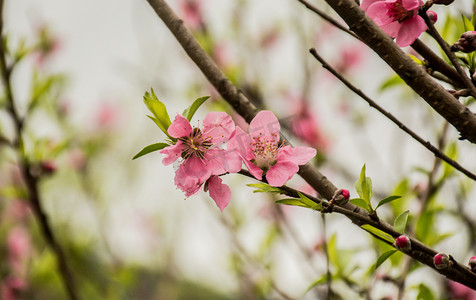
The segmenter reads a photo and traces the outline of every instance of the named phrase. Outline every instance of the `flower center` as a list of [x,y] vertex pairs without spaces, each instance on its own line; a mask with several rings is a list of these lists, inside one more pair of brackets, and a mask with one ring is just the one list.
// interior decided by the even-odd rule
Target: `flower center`
[[276,161],[279,147],[277,143],[273,140],[261,136],[259,137],[255,137],[251,143],[251,149],[255,156],[255,158],[252,162],[262,169],[265,170],[270,169],[268,168],[276,163]]
[[387,15],[395,21],[397,21],[400,23],[413,16],[415,11],[411,10],[409,11],[405,9],[402,5],[402,0],[398,0],[395,2],[390,4],[386,4],[388,5],[388,10]]
[[203,136],[201,130],[198,128],[193,128],[191,135],[188,137],[182,137],[178,139],[182,142],[185,147],[182,151],[182,159],[186,159],[194,155],[202,159],[204,158],[204,155],[207,149],[211,147],[212,145],[211,141],[206,137]]

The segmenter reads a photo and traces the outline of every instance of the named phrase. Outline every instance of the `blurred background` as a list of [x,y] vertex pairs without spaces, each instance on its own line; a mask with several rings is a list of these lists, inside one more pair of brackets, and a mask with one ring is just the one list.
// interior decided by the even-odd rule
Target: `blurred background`
[[[224,102],[184,52],[146,1],[118,0],[85,1],[35,0],[6,1],[4,10],[4,32],[7,36],[11,53],[25,53],[11,77],[19,113],[28,116],[24,131],[26,155],[41,168],[40,195],[48,219],[73,271],[81,299],[326,299],[326,271],[333,273],[333,287],[343,299],[381,299],[396,296],[398,288],[390,279],[399,277],[405,258],[399,253],[373,273],[376,258],[387,248],[341,215],[322,215],[299,207],[277,206],[275,195],[253,193],[252,180],[235,173],[222,178],[232,189],[232,202],[222,214],[206,192],[188,198],[173,185],[174,167],[161,165],[162,156],[157,151],[133,161],[132,157],[147,145],[165,140],[164,134],[146,116],[148,112],[141,98],[152,87],[173,118],[200,96],[212,96],[196,113],[192,124],[198,124],[209,110],[228,111],[240,127],[247,124]],[[314,163],[336,186],[351,190],[351,198],[357,197],[354,187],[364,163],[373,182],[375,202],[393,193],[404,197],[381,211],[381,217],[391,223],[402,212],[410,209],[410,223],[416,224],[420,217],[418,200],[429,184],[438,187],[431,200],[431,211],[420,226],[420,239],[464,262],[473,254],[476,205],[465,199],[474,198],[473,182],[445,165],[435,165],[435,157],[350,91],[316,62],[308,51],[312,46],[346,77],[419,134],[440,147],[470,170],[476,170],[474,150],[468,142],[457,142],[458,135],[414,93],[395,78],[390,68],[364,45],[324,22],[297,1],[272,0],[175,0],[168,3],[229,78],[261,108],[274,111],[293,144],[313,146],[319,151]],[[3,299],[67,299],[52,255],[29,207],[15,152],[0,144],[0,286]],[[434,271],[414,265],[408,274],[405,298],[414,299],[424,284],[439,299],[448,296],[453,288]],[[436,9],[441,25],[449,23],[462,12],[473,12],[470,1],[457,7]],[[0,134],[14,140],[12,120],[3,109],[0,113]],[[314,193],[297,175],[288,184],[305,192]],[[327,4],[316,0],[315,5],[334,16]],[[449,28],[447,35],[451,44],[460,35]]]

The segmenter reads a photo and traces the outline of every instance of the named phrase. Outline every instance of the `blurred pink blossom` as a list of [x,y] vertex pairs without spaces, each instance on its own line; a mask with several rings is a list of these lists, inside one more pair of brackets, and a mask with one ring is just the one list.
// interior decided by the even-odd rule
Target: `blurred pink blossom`
[[292,120],[291,124],[293,133],[309,145],[313,147],[317,148],[322,152],[326,152],[329,146],[329,140],[325,138],[325,137],[321,130],[321,127],[315,114],[313,114],[308,102],[303,99],[291,101],[293,104],[293,111],[295,116]]
[[454,281],[450,280],[448,280],[448,288],[450,293],[451,299],[466,300],[476,300],[476,291],[473,290],[464,285]]
[[50,57],[51,57],[59,51],[61,47],[61,43],[59,38],[51,34],[50,28],[45,25],[41,25],[37,27],[37,32],[39,39],[34,52],[36,64],[40,67],[44,65]]
[[18,274],[22,274],[26,262],[30,256],[32,249],[30,237],[29,233],[21,226],[14,226],[9,232],[7,238],[8,260],[12,271]]
[[4,300],[16,300],[23,299],[23,298],[19,296],[21,292],[25,290],[27,287],[27,283],[23,280],[19,278],[15,277],[7,277],[0,285],[1,294],[1,299]]
[[180,3],[181,10],[183,13],[183,17],[184,21],[191,29],[196,30],[201,30],[204,28],[204,24],[202,10],[202,2],[199,0],[182,0]]

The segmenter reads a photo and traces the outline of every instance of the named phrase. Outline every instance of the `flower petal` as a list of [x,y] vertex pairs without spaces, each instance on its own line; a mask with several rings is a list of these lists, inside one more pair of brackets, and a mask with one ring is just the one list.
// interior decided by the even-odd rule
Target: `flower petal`
[[177,170],[174,180],[176,187],[185,192],[186,197],[192,196],[193,195],[199,191],[204,181],[200,181],[197,177],[191,176],[188,175],[186,171],[181,165]]
[[228,204],[231,198],[231,191],[230,189],[227,185],[222,183],[222,179],[217,176],[212,176],[208,181],[208,185],[209,193],[210,197],[214,200],[219,209],[223,212],[224,209]]
[[387,34],[391,37],[394,38],[396,37],[402,25],[398,22],[397,21],[384,25],[380,26],[381,29]]
[[308,147],[300,146],[293,148],[290,146],[285,146],[280,148],[278,153],[277,160],[278,162],[283,161],[288,161],[298,165],[304,165],[315,156],[317,152],[316,149]]
[[369,6],[376,2],[380,1],[382,0],[363,0],[360,2],[360,6],[363,11],[366,12]]
[[205,162],[205,167],[210,170],[211,175],[221,175],[227,173],[235,173],[241,170],[242,164],[242,159],[240,155],[237,151],[232,151],[221,149],[216,148],[214,149],[209,149],[205,154],[204,160]]
[[250,136],[253,138],[257,138],[259,137],[266,138],[268,141],[277,143],[279,141],[279,137],[280,125],[278,120],[273,112],[264,110],[258,113],[253,119],[250,123],[249,130]]
[[418,9],[420,5],[420,1],[418,0],[402,0],[402,4],[403,8],[409,11],[412,10]]
[[207,165],[203,160],[195,156],[191,156],[191,157],[187,159],[180,165],[179,169],[182,169],[185,175],[189,177],[194,177],[200,180],[202,183],[206,181],[212,174],[211,170],[212,168],[208,166]]
[[211,140],[213,144],[216,144],[228,141],[235,129],[235,125],[231,117],[227,113],[223,112],[209,112],[203,122],[203,134],[206,138]]
[[249,160],[244,160],[244,163],[248,170],[256,179],[260,180],[262,179],[263,171],[263,170]]
[[181,141],[176,141],[178,142],[174,145],[169,146],[159,151],[161,152],[158,153],[165,154],[166,156],[162,161],[162,163],[166,166],[174,162],[181,156],[182,150],[184,147]]
[[175,138],[186,137],[190,136],[192,129],[192,128],[189,121],[184,117],[178,114],[177,114],[174,120],[169,127],[167,131],[169,135]]
[[401,23],[401,27],[397,34],[396,38],[396,42],[400,47],[404,47],[408,46],[414,42],[427,28],[427,27],[423,19],[419,16],[415,16],[406,20]]
[[394,20],[387,15],[388,9],[388,4],[383,1],[379,1],[381,2],[375,2],[369,6],[367,10],[366,9],[366,14],[379,26],[385,25],[390,23]]
[[280,162],[279,161],[269,169],[266,174],[266,178],[269,184],[269,185],[277,187],[284,185],[287,181],[293,177],[293,176],[299,169],[298,165],[288,161]]
[[227,145],[227,149],[229,150],[233,150],[238,151],[243,158],[246,159],[250,160],[254,158],[254,155],[251,149],[251,146],[252,140],[248,134],[243,131],[240,127],[236,127],[235,133],[228,143]]

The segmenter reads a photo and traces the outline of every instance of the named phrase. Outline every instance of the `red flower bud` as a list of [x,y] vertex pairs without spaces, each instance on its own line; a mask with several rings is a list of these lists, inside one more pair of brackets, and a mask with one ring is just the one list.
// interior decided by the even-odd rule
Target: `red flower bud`
[[468,53],[472,52],[476,50],[476,31],[468,31],[464,33],[463,33],[458,41],[451,46],[451,51],[455,52],[457,51],[461,51],[467,53]]
[[332,200],[334,200],[337,204],[341,206],[347,204],[349,200],[350,196],[350,192],[348,190],[344,189],[338,189],[334,194]]
[[437,14],[436,13],[436,12],[430,10],[429,9],[426,13],[429,18],[433,24],[435,24],[438,18]]
[[54,162],[52,161],[46,160],[48,161],[42,161],[40,165],[41,171],[42,173],[46,175],[50,175],[54,173],[55,172],[57,167],[56,166]]
[[443,253],[439,253],[434,256],[434,264],[437,269],[445,269],[452,265],[452,263],[449,259],[449,257],[447,254]]
[[469,261],[469,265],[472,271],[475,272],[476,272],[476,256],[472,256],[474,257],[471,257]]
[[409,251],[411,248],[411,243],[410,239],[406,236],[404,235],[402,235],[398,237],[395,242],[395,247],[399,250],[403,252]]

